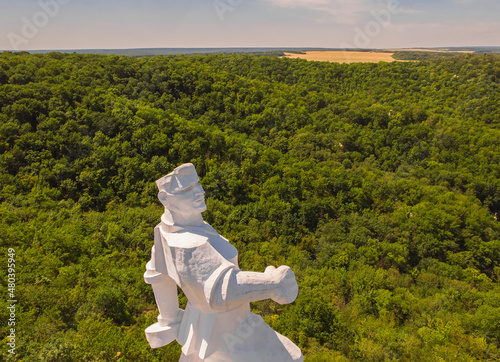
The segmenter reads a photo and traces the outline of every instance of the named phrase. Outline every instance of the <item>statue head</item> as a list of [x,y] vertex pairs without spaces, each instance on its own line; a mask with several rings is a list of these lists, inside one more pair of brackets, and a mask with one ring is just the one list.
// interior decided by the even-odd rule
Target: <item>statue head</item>
[[201,213],[206,210],[206,206],[204,196],[204,191],[201,185],[195,168],[193,164],[187,163],[175,168],[172,172],[156,181],[159,190],[158,197],[162,204],[172,213],[184,216],[188,216]]

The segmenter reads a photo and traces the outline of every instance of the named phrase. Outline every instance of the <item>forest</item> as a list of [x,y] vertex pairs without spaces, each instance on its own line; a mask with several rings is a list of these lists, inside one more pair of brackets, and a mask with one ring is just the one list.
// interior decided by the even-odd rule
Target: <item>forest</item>
[[[143,330],[156,321],[157,311],[151,286],[144,283],[143,275],[153,244],[153,230],[163,211],[154,181],[183,163],[192,162],[198,170],[208,203],[203,218],[238,248],[241,269],[263,272],[267,265],[289,265],[298,277],[299,295],[294,303],[283,306],[269,300],[252,304],[252,310],[300,347],[308,361],[500,361],[500,56],[492,54],[465,54],[413,62],[338,64],[242,54],[138,57],[83,54],[0,52],[0,205],[1,293],[0,308],[2,344],[0,359],[7,361],[175,361],[181,353],[177,343],[152,351],[146,341]],[[9,292],[15,297],[15,356],[8,349]],[[15,290],[8,286],[8,256],[15,260]]]

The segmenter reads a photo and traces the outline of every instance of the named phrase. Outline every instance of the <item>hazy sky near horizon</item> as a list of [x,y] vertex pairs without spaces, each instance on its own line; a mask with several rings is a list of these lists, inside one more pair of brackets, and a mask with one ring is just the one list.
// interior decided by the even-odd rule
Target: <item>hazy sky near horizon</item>
[[500,0],[184,0],[0,0],[0,50],[145,48],[160,47],[174,48],[211,47],[316,47],[339,48],[345,47],[386,48],[451,46],[500,46]]

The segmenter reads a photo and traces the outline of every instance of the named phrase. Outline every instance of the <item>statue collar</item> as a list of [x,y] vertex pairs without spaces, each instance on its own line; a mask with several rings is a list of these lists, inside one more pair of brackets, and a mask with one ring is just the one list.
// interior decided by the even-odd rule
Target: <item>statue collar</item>
[[174,233],[189,232],[197,234],[219,235],[212,226],[205,222],[201,225],[197,226],[185,225],[179,225],[168,223],[165,219],[163,214],[161,220],[161,227],[165,232],[170,233]]

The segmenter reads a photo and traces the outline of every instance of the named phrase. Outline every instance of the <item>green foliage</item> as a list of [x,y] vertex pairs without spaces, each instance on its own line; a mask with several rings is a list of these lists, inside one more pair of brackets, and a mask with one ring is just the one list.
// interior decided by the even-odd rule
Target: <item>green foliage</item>
[[[284,307],[268,300],[251,305],[271,326],[297,343],[310,361],[383,360],[498,360],[500,340],[500,225],[497,220],[500,209],[500,57],[493,55],[463,55],[427,61],[348,65],[236,54],[134,58],[114,56],[49,53],[45,55],[5,52],[0,54],[0,247],[4,256],[8,248],[15,248],[17,261],[18,337],[16,360],[85,361],[110,360],[173,361],[181,352],[177,345],[151,351],[144,337],[144,328],[154,322],[157,314],[152,290],[141,278],[152,247],[153,229],[162,214],[154,181],[183,162],[194,162],[208,197],[205,219],[239,248],[241,269],[261,271],[268,265],[290,264],[298,277],[300,293],[296,302]],[[4,299],[0,304],[2,320],[8,315]],[[10,358],[4,348],[2,358]],[[6,336],[6,324],[0,330]]]
[[414,60],[412,61],[421,60],[433,60],[437,59],[450,57],[457,56],[457,53],[452,52],[438,51],[398,51],[393,54],[393,58],[399,60]]

